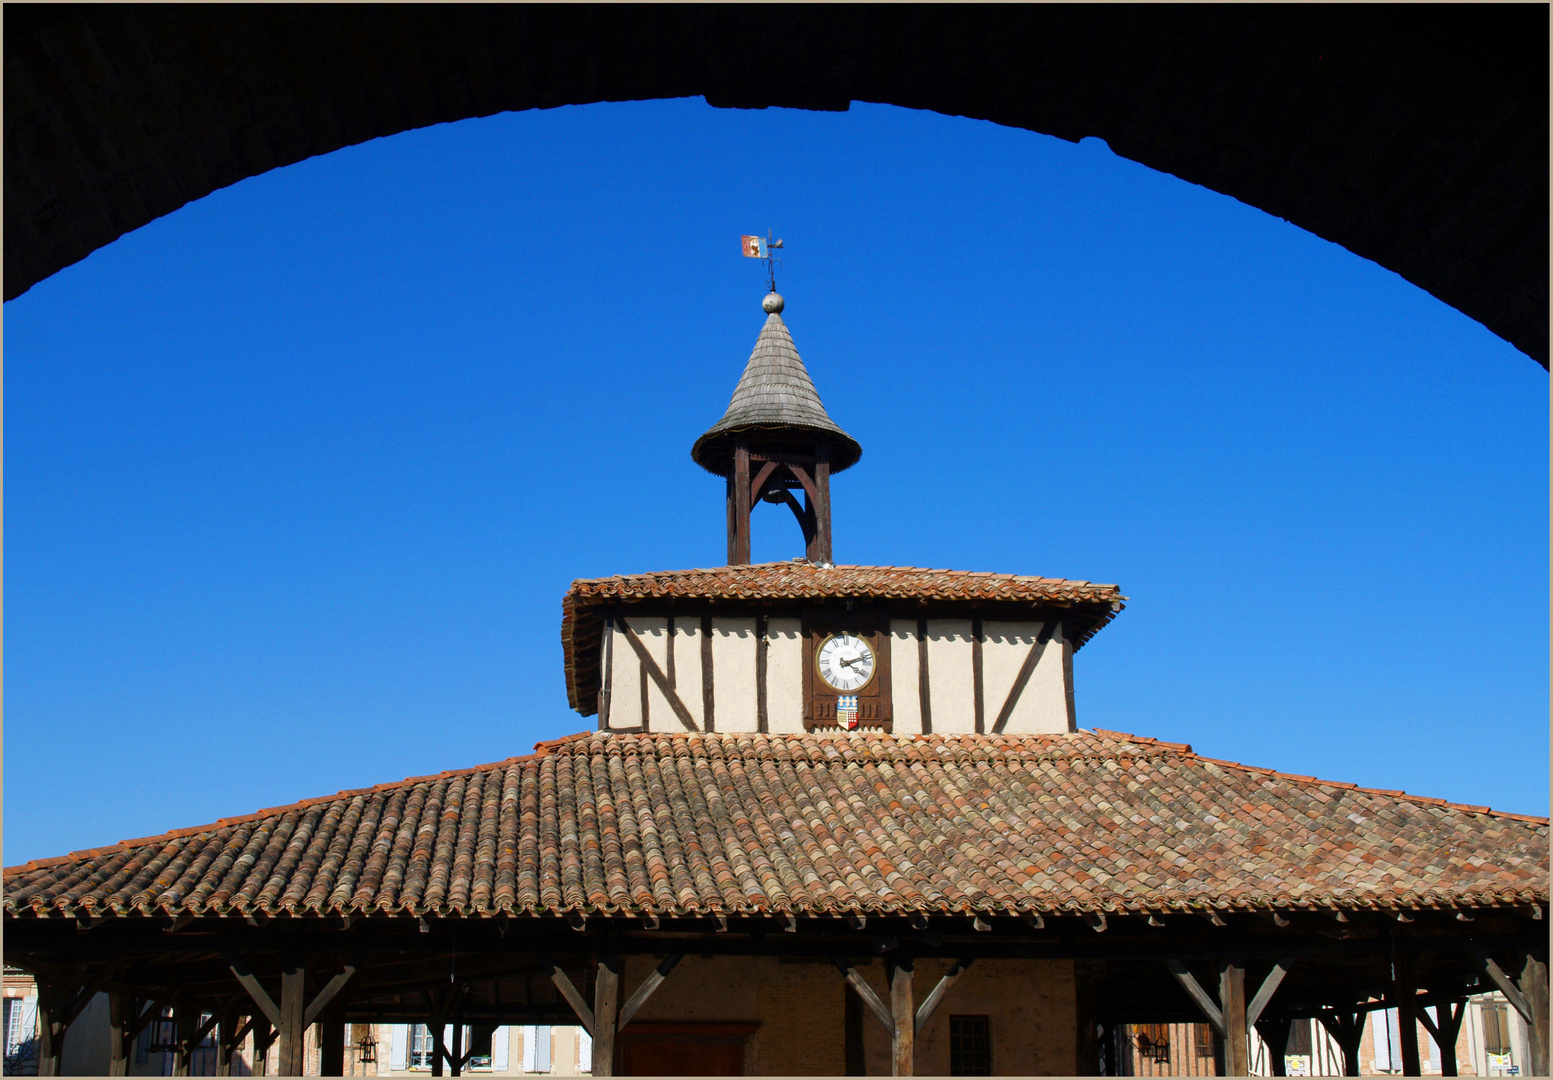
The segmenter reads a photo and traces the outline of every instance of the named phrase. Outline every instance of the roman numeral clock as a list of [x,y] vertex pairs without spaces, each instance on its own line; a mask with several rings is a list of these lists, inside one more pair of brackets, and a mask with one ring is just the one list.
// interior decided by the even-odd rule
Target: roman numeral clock
[[888,620],[873,612],[845,610],[811,610],[804,619],[804,725],[806,729],[837,727],[846,729],[891,728],[889,643]]

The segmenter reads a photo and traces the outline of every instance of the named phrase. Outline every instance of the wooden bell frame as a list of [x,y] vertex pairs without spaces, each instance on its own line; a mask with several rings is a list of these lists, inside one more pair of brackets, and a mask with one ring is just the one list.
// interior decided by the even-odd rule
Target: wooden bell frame
[[[752,451],[746,438],[736,442],[733,466],[727,484],[728,565],[748,565],[751,560],[750,519],[754,504],[769,494],[780,496],[774,500],[788,505],[802,529],[806,546],[806,558],[813,563],[830,563],[832,559],[830,496],[830,457],[828,440],[816,441],[813,454]],[[804,502],[801,506],[788,486],[772,488],[772,481],[788,479],[796,480],[805,493]]]

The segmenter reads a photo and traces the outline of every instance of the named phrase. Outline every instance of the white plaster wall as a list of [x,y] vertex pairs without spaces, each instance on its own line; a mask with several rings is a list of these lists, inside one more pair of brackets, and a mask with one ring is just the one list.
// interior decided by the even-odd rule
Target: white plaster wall
[[754,617],[713,617],[714,717],[716,730],[720,732],[755,732],[758,728],[756,689],[756,638]]
[[934,734],[974,733],[974,689],[971,640],[971,619],[940,619],[928,621],[928,657],[930,688],[930,706]]
[[890,639],[891,690],[893,713],[893,732],[897,735],[919,734],[923,732],[920,704],[919,671],[919,653],[916,631],[916,620],[892,620],[889,627]]
[[[699,728],[704,730],[704,700],[702,691],[701,636],[701,621],[699,617],[675,617],[672,645],[676,670],[676,692]],[[674,728],[682,730],[683,726],[674,718]]]
[[[640,726],[642,722],[640,704],[639,677],[640,665],[635,653],[626,641],[617,624],[611,632],[610,685],[611,690],[608,723],[609,728],[628,728]],[[635,621],[627,620],[634,630],[638,628]]]
[[[1067,732],[1068,727],[1061,641],[1055,635],[1047,643],[1003,730],[1012,734]],[[1041,623],[987,622],[983,626],[983,681],[986,730],[990,733],[1023,664],[1041,628]]]
[[803,642],[801,621],[796,618],[769,618],[767,624],[767,706],[769,730],[773,733],[801,733],[803,729]]

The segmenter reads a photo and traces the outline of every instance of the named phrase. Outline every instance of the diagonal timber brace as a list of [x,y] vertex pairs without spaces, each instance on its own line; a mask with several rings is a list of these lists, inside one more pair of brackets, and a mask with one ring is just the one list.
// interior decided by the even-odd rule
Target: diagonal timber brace
[[832,961],[845,977],[847,982],[880,1021],[893,1040],[898,1033],[892,1010],[882,1002],[872,988],[850,965],[846,960],[838,958]]

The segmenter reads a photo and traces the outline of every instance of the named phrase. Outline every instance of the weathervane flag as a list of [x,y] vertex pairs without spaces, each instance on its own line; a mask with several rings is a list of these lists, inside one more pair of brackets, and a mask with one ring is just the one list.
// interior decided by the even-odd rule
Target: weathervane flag
[[765,239],[758,236],[741,235],[742,252],[745,257],[765,258],[769,257],[767,243]]

